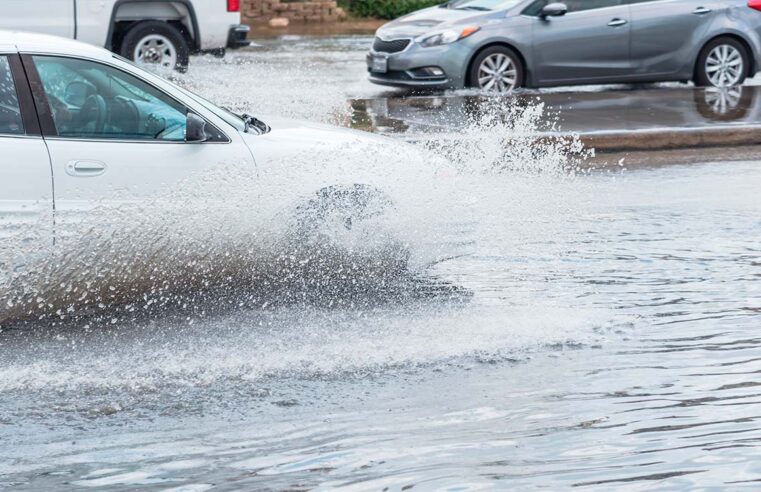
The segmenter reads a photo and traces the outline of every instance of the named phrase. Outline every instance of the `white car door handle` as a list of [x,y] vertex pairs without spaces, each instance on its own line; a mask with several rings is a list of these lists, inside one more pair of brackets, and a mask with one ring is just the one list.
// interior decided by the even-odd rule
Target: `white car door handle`
[[89,160],[79,160],[77,161],[70,161],[66,166],[66,173],[72,176],[83,177],[90,177],[102,175],[106,170],[106,166],[104,162]]
[[628,22],[623,19],[618,18],[611,20],[608,24],[608,26],[613,27],[619,27],[627,24]]
[[698,15],[704,15],[709,13],[713,11],[709,8],[703,7],[702,6],[697,8],[691,13]]

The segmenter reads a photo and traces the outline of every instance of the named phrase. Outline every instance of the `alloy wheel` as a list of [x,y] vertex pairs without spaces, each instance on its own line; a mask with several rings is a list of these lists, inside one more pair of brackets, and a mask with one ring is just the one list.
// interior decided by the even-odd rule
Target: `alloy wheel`
[[729,87],[737,85],[742,81],[745,72],[744,61],[742,54],[736,47],[728,44],[722,44],[712,49],[705,62],[705,69],[706,75],[711,84],[717,87]]
[[158,34],[151,34],[141,39],[136,45],[133,58],[136,63],[148,65],[158,65],[169,68],[174,68],[177,62],[177,50],[171,41],[165,36]]
[[504,93],[509,92],[515,89],[518,83],[518,73],[516,65],[510,57],[502,53],[493,53],[485,58],[480,64],[478,72],[478,84],[481,89],[488,91]]

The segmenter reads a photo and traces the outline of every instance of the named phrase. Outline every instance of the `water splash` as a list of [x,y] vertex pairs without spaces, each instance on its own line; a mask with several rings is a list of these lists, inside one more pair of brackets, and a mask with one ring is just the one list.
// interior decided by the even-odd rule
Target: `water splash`
[[[481,306],[494,304],[473,275],[463,288],[457,285],[459,263],[435,269],[433,274],[453,281],[428,278],[427,266],[453,255],[449,246],[470,246],[474,237],[481,241],[475,261],[495,248],[512,247],[515,257],[528,252],[553,233],[557,240],[542,252],[545,265],[562,260],[570,233],[562,229],[565,218],[583,209],[585,185],[576,179],[578,165],[587,155],[576,138],[537,137],[540,122],[546,121],[544,106],[494,98],[470,115],[464,132],[428,134],[414,145],[376,141],[354,142],[308,149],[283,160],[259,163],[255,171],[229,163],[211,163],[202,171],[165,189],[159,196],[141,197],[140,190],[129,190],[115,200],[93,203],[86,221],[72,224],[53,254],[24,269],[3,293],[6,319],[44,319],[44,325],[73,330],[71,339],[84,344],[90,333],[140,337],[147,330],[165,331],[168,338],[152,348],[150,335],[135,349],[102,347],[103,356],[83,356],[86,366],[67,372],[70,359],[48,362],[42,354],[30,362],[7,365],[7,391],[33,385],[69,388],[90,384],[94,386],[188,384],[238,375],[248,380],[292,373],[314,375],[346,371],[370,371],[400,364],[419,364],[463,356],[504,357],[526,347],[586,339],[591,325],[602,326],[607,316],[581,311],[571,318],[568,307],[514,293],[513,307],[480,313]],[[384,191],[394,207],[336,247],[302,247],[293,233],[299,207],[330,185],[354,186],[358,183]],[[331,93],[308,108],[347,122],[348,113]],[[180,84],[207,90],[224,71],[241,68],[237,62],[224,64],[201,80],[180,77]],[[244,85],[226,100],[235,109],[251,111],[249,105],[259,85]],[[261,321],[272,307],[295,304],[283,321]],[[139,361],[122,377],[108,368],[124,358]],[[228,333],[228,338],[206,343],[202,334],[183,327],[201,325],[200,332]],[[401,309],[402,318],[379,311],[390,298]],[[471,297],[471,288],[476,294],[475,311],[459,311]],[[459,330],[463,318],[480,320],[466,333]],[[301,100],[289,106],[295,115],[303,110]],[[399,259],[415,266],[400,273]],[[453,309],[443,309],[441,301],[457,301]],[[270,331],[246,330],[261,323]],[[326,326],[344,326],[332,334]],[[537,309],[548,314],[544,318],[533,315]]]
[[571,176],[582,171],[584,162],[595,154],[593,150],[585,148],[578,135],[569,135],[560,131],[558,116],[548,109],[544,103],[529,99],[497,96],[477,98],[472,103],[464,121],[456,132],[446,131],[429,136],[416,136],[425,147],[444,156],[453,162],[459,163],[461,172],[490,174],[504,172],[512,172],[522,174],[551,174],[555,176]]
[[[0,319],[52,317],[61,319],[122,304],[131,312],[161,306],[176,306],[198,301],[191,293],[224,290],[262,291],[296,289],[295,299],[306,289],[320,291],[322,296],[338,295],[348,283],[388,282],[391,277],[414,272],[447,257],[460,255],[458,248],[470,240],[457,235],[470,227],[462,216],[442,221],[439,210],[456,208],[455,181],[450,174],[440,172],[447,163],[427,157],[409,145],[392,146],[370,141],[338,145],[326,145],[260,164],[256,170],[233,163],[216,163],[152,196],[146,196],[140,189],[124,190],[110,199],[90,203],[88,211],[58,209],[57,246],[16,273],[1,294],[5,313]],[[325,195],[324,190],[355,190],[359,182],[366,190],[376,190],[389,198],[389,208],[376,216],[351,223],[322,224],[329,229],[319,243],[304,240],[297,227],[317,195],[330,202],[341,197]],[[444,225],[460,221],[459,230],[446,229]],[[4,254],[12,258],[21,254],[9,248]]]

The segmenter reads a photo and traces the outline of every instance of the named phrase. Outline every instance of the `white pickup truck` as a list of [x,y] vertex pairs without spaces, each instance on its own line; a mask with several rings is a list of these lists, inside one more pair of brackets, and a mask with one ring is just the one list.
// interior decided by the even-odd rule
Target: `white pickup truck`
[[241,0],[3,0],[0,4],[0,29],[26,31],[63,36],[106,48],[140,64],[155,64],[182,70],[187,66],[190,53],[203,51],[222,55],[226,49],[247,46],[248,26],[242,25],[240,14]]

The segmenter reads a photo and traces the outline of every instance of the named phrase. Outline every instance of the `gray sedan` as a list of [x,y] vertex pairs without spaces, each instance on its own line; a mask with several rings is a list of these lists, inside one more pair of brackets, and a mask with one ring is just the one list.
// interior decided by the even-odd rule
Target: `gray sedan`
[[378,84],[403,87],[436,89],[473,87],[488,91],[508,92],[520,87],[546,87],[563,85],[673,81],[694,81],[697,85],[725,87],[738,85],[758,71],[761,63],[761,0],[567,0],[560,2],[545,0],[452,0],[447,3],[410,14],[388,23],[379,29],[367,59],[370,80]]

